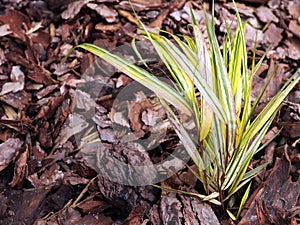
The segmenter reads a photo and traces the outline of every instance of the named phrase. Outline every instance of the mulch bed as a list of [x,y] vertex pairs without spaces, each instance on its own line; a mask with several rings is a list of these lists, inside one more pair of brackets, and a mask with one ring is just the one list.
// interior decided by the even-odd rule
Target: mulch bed
[[[135,171],[124,171],[116,166],[114,160],[136,166],[151,165],[166,159],[178,145],[178,139],[169,124],[163,109],[152,93],[92,54],[76,49],[62,66],[63,59],[73,47],[81,43],[92,43],[118,54],[138,64],[143,65],[133,54],[130,43],[138,32],[138,21],[131,10],[133,6],[140,19],[150,28],[159,28],[175,34],[189,34],[189,11],[192,6],[200,28],[205,32],[203,8],[211,11],[211,2],[205,1],[202,6],[199,1],[132,0],[132,4],[124,0],[70,0],[64,1],[52,0],[36,1],[2,0],[0,4],[0,201],[0,224],[131,224],[173,224],[295,224],[300,223],[300,182],[299,178],[300,164],[300,84],[296,86],[284,103],[264,141],[270,140],[281,127],[282,133],[270,143],[267,148],[256,156],[250,166],[255,167],[266,162],[271,163],[254,181],[249,199],[239,221],[232,221],[222,209],[191,197],[161,190],[150,185],[140,186],[127,185],[145,182],[142,178],[132,176],[135,180],[131,180],[127,176]],[[254,78],[252,96],[254,100],[275,69],[275,73],[261,101],[262,106],[278,92],[282,84],[300,67],[300,2],[296,0],[239,0],[237,5],[243,20],[247,20],[246,31],[247,48],[251,59],[255,41],[257,48],[257,60],[268,50],[266,58]],[[237,25],[234,19],[234,5],[224,0],[215,4],[216,30],[220,43],[229,24],[234,30]],[[188,169],[183,169],[161,183],[165,186],[190,191],[201,191],[201,185]],[[143,39],[138,38],[141,44],[139,48],[144,58],[151,66],[151,72],[160,77],[167,77],[163,66],[158,62],[153,49]],[[154,175],[145,169],[145,177]],[[236,210],[237,204],[231,207],[231,211]],[[110,172],[118,177],[109,177]],[[238,196],[243,196],[243,189]]]

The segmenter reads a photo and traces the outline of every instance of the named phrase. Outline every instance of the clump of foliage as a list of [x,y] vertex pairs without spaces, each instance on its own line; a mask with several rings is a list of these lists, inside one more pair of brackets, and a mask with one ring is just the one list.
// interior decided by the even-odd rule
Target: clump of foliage
[[[300,80],[295,75],[288,80],[281,89],[269,102],[256,117],[252,118],[265,89],[261,93],[254,103],[251,103],[250,95],[252,87],[252,79],[263,61],[263,57],[255,65],[255,48],[250,70],[248,70],[248,59],[244,33],[245,25],[242,21],[236,7],[236,18],[239,24],[233,36],[229,28],[221,51],[216,37],[213,17],[211,21],[206,13],[206,27],[209,44],[206,43],[192,13],[192,21],[190,25],[193,31],[193,37],[187,36],[180,37],[170,34],[176,43],[172,42],[164,36],[151,32],[141,23],[143,30],[142,35],[151,42],[160,58],[172,75],[176,85],[172,86],[160,80],[152,74],[124,59],[92,44],[82,44],[76,47],[90,51],[110,63],[121,71],[150,89],[160,98],[166,109],[175,130],[193,161],[197,165],[198,171],[193,171],[205,188],[206,196],[194,193],[189,193],[195,196],[201,197],[216,204],[223,204],[231,199],[238,190],[245,185],[264,168],[265,164],[249,170],[248,166],[253,156],[265,146],[261,142],[286,96]],[[193,116],[199,133],[196,141],[187,130],[170,105],[181,111]],[[249,185],[241,203],[239,213],[249,193],[250,187]]]

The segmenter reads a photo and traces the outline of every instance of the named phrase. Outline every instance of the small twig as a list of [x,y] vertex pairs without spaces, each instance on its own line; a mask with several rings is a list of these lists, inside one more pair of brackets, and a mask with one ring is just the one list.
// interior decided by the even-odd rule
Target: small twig
[[97,177],[97,176],[93,178],[92,178],[86,186],[79,195],[76,199],[71,206],[73,208],[75,208],[76,207],[78,202],[80,201],[83,196],[88,190],[89,187],[94,181]]

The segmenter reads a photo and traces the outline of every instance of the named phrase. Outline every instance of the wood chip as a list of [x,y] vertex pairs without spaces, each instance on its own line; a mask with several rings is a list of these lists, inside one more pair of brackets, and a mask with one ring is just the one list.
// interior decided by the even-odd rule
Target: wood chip
[[4,143],[0,144],[0,171],[4,170],[9,164],[10,162],[14,160],[14,158],[18,155],[20,150],[22,149],[23,141],[22,141],[18,138],[11,138],[7,140]]
[[93,3],[88,3],[87,6],[88,7],[94,10],[101,16],[109,23],[113,23],[118,22],[118,18],[117,20],[118,15],[117,11],[112,8],[107,6],[103,4],[98,4],[100,5]]
[[[286,212],[295,206],[300,193],[300,181],[293,182],[290,177],[290,169],[291,165],[289,161],[285,158],[281,159],[277,158],[274,166],[271,173],[268,177],[266,181],[255,191],[249,199],[251,203],[249,208],[246,206],[247,211],[238,225],[246,225],[251,224],[255,225],[262,224],[271,224],[269,220],[273,220],[273,224],[288,224]],[[283,214],[278,217],[278,209]],[[256,210],[258,206],[259,210]]]
[[258,7],[260,8],[255,9],[255,12],[258,17],[262,22],[267,23],[272,21],[276,23],[280,22],[279,21],[277,17],[275,16],[270,8],[263,6]]
[[291,20],[289,24],[289,29],[295,36],[300,37],[300,26],[297,21],[298,20]]
[[265,34],[267,41],[271,44],[273,48],[278,46],[278,45],[282,39],[283,38],[282,34],[284,30],[281,28],[280,28],[273,23],[271,23],[268,27],[268,28],[264,34]]
[[64,19],[71,19],[75,17],[80,11],[82,7],[86,5],[88,3],[92,1],[93,0],[77,0],[79,1],[71,2],[70,5],[69,3],[67,8],[63,13],[62,11],[61,17]]
[[10,29],[10,25],[8,24],[3,24],[5,25],[1,25],[0,28],[0,37],[2,37],[12,33],[12,31]]
[[20,66],[13,66],[10,77],[12,82],[8,82],[4,84],[0,93],[0,96],[4,95],[11,92],[15,93],[16,92],[23,90],[25,82],[25,76],[23,72],[21,71]]
[[292,1],[288,1],[288,5],[287,9],[288,9],[290,15],[292,15],[293,19],[297,19],[296,20],[300,17],[300,1],[298,0],[294,0]]

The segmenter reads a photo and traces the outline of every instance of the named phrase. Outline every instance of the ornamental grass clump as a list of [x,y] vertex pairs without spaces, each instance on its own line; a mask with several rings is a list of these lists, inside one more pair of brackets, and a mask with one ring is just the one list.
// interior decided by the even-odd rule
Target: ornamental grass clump
[[[264,147],[261,143],[282,103],[288,94],[299,81],[300,77],[292,76],[283,86],[280,90],[259,113],[256,117],[252,118],[265,89],[261,93],[254,102],[251,102],[252,79],[264,59],[262,58],[255,64],[255,50],[248,70],[248,59],[244,31],[246,22],[242,22],[236,7],[236,18],[239,25],[233,35],[229,28],[221,51],[218,43],[214,26],[214,14],[211,20],[206,15],[206,28],[208,39],[206,43],[191,10],[193,36],[178,36],[169,34],[174,40],[173,42],[164,36],[150,31],[141,23],[143,31],[142,35],[149,40],[154,47],[158,55],[174,79],[174,86],[166,83],[144,69],[132,63],[97,46],[90,44],[81,44],[76,48],[82,48],[95,54],[110,63],[121,71],[153,91],[161,100],[166,109],[173,127],[193,162],[199,170],[193,172],[202,183],[207,196],[194,193],[188,193],[200,197],[217,204],[223,204],[231,199],[238,190],[245,185],[267,165],[265,164],[249,170],[248,166],[253,156]],[[198,132],[198,136],[195,140],[187,130],[173,109],[193,115]],[[240,205],[243,205],[250,189],[249,185]],[[187,193],[182,191],[178,193]]]

